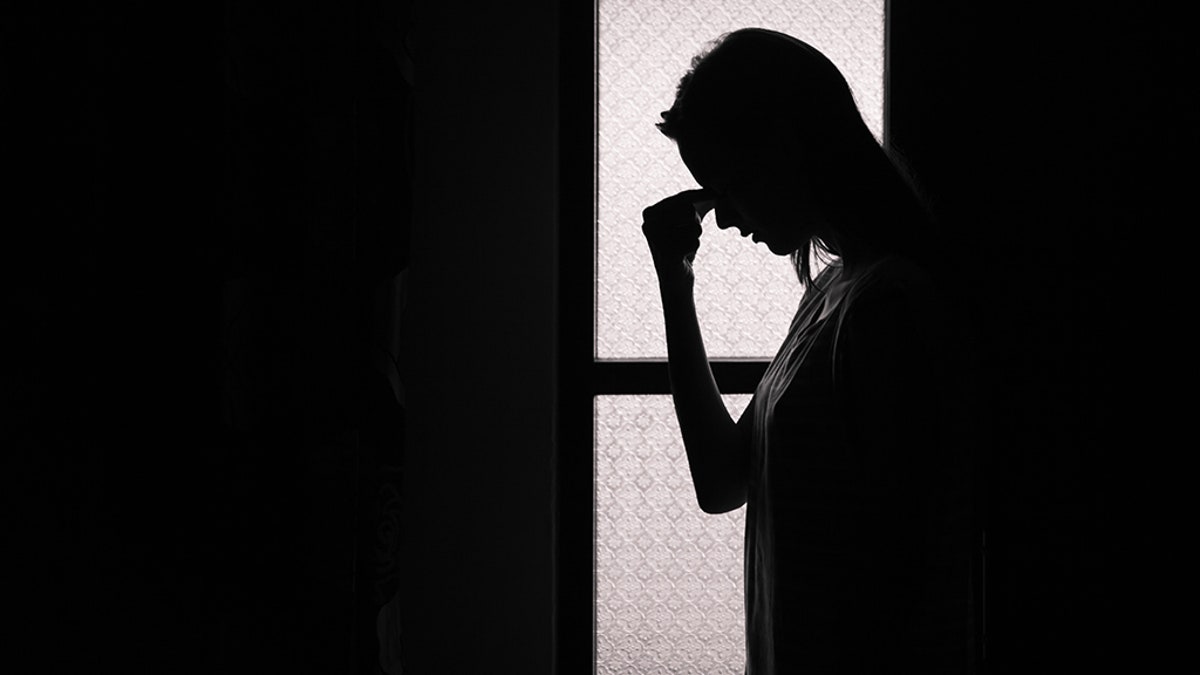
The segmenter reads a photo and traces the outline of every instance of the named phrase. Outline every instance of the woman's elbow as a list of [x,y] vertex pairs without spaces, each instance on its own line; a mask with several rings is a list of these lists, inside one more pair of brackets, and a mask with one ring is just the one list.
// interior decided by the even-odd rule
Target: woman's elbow
[[703,490],[697,489],[697,499],[701,510],[706,514],[715,515],[726,513],[737,509],[745,504],[747,498],[745,484],[728,486],[719,490]]
[[749,450],[734,438],[722,443],[693,444],[687,445],[689,462],[698,504],[703,512],[710,514],[721,514],[737,509],[746,503],[748,491],[748,464]]

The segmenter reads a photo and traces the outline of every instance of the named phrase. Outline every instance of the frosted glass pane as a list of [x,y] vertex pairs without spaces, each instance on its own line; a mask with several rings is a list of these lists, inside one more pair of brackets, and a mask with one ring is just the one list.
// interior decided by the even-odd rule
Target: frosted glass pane
[[[695,186],[673,143],[654,128],[660,112],[670,108],[678,79],[705,44],[723,33],[750,25],[782,31],[809,42],[827,55],[848,78],[865,119],[878,138],[882,136],[883,0],[599,0],[598,52],[597,295],[596,357],[602,359],[666,357],[660,302],[651,260],[640,230],[641,209],[671,194]],[[718,230],[710,213],[697,257],[697,309],[710,357],[772,357],[783,338],[802,293],[789,262],[733,232]]]
[[[718,516],[704,514],[698,507],[670,396],[600,396],[595,399],[596,571],[597,596],[596,637],[596,675],[715,674],[742,675],[744,664],[743,558],[744,508]],[[736,419],[749,402],[750,395],[724,396],[727,409]]]

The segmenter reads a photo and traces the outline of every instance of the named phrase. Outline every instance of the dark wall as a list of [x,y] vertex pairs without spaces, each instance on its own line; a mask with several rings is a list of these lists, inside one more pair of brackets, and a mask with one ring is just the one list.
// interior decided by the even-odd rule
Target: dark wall
[[1135,326],[1170,316],[1164,297],[1137,281],[1146,267],[1146,245],[1168,229],[1187,157],[1183,86],[1171,73],[1185,59],[1182,27],[1169,16],[1151,16],[1128,5],[1010,7],[994,3],[908,2],[891,2],[891,140],[910,160],[967,264],[964,282],[978,309],[979,350],[990,404],[990,453],[981,464],[981,523],[987,536],[987,672],[1079,672],[1112,667],[1118,658],[1144,659],[1156,614],[1141,603],[1152,562],[1150,522],[1148,475],[1163,458],[1165,432],[1154,422],[1165,410],[1143,376],[1170,347]]
[[12,546],[20,602],[11,603],[23,632],[8,644],[41,670],[67,673],[99,666],[137,672],[379,672],[376,620],[397,589],[398,509],[405,412],[396,393],[396,331],[411,219],[411,87],[405,73],[404,38],[412,22],[405,2],[264,3],[72,6],[5,12],[5,102],[16,116],[4,132],[7,173],[4,249],[8,327],[17,339],[6,351],[4,448],[15,532]]
[[404,368],[412,419],[405,488],[406,576],[404,612],[415,619],[405,624],[405,648],[414,673],[550,673],[552,651],[552,464],[554,455],[556,330],[555,315],[557,227],[592,228],[591,222],[557,223],[557,1],[540,0],[518,3],[426,2],[419,8],[414,48],[420,68],[417,109],[417,225],[414,230]]

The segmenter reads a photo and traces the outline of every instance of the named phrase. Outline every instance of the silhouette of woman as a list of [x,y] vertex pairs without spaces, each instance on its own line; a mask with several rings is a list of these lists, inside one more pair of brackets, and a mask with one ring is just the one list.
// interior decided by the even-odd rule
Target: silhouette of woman
[[[865,126],[844,77],[818,50],[790,36],[757,28],[728,33],[692,62],[658,128],[672,139],[700,188],[673,195],[643,211],[643,229],[652,253],[663,302],[673,396],[700,508],[716,514],[747,505],[745,543],[747,674],[755,675],[834,673],[965,672],[968,666],[967,515],[969,460],[955,424],[954,347],[939,290],[937,246],[926,211],[903,173]],[[709,367],[693,304],[694,264],[704,215],[714,208],[719,228],[735,228],[780,256],[790,255],[805,291],[784,342],[737,423],[725,410]],[[829,262],[814,279],[815,261]]]

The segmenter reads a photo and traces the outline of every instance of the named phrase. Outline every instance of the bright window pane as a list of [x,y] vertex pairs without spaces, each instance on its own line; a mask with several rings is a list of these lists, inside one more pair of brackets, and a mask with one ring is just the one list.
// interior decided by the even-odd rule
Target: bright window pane
[[[744,665],[744,624],[742,570],[744,508],[718,516],[704,514],[698,507],[670,396],[598,396],[595,401],[596,569],[597,597],[596,635],[598,675],[709,674],[741,675]],[[750,395],[725,396],[726,406],[736,420],[749,402]]]
[[[670,140],[662,136],[653,125],[672,103],[677,80],[686,70],[693,55],[722,33],[752,25],[778,30],[803,39],[827,54],[848,78],[869,128],[882,137],[883,0],[599,0],[599,95],[596,358],[604,359],[666,357],[660,304],[651,261],[640,231],[640,210],[662,198],[695,185]],[[800,298],[800,289],[788,261],[732,233],[719,230],[709,216],[697,261],[697,307],[710,357],[773,357]]]

